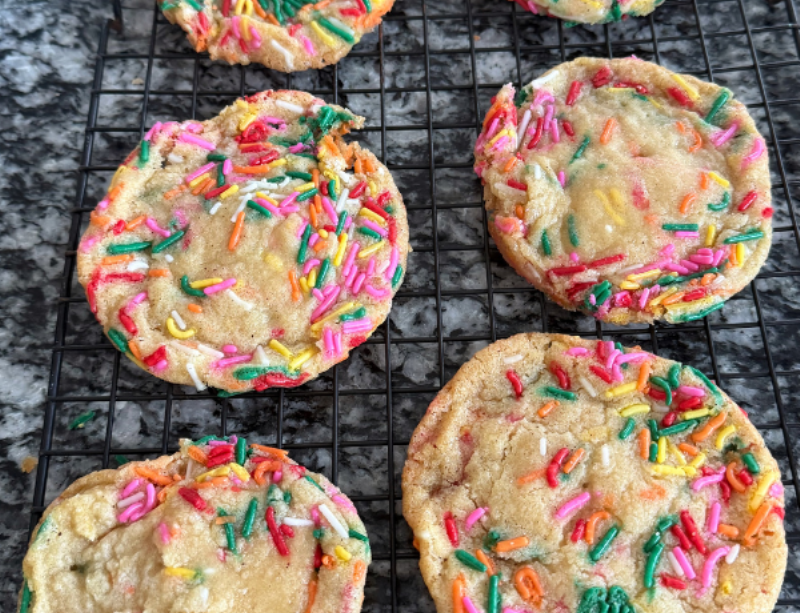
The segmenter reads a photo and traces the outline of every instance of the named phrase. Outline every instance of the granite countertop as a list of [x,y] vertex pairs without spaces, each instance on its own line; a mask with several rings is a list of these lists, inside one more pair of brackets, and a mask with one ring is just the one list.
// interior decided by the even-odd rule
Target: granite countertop
[[[382,114],[379,93],[344,93],[339,102],[366,116],[369,127],[404,126],[385,133],[385,158],[390,167],[413,166],[393,173],[408,206],[415,254],[389,323],[393,341],[416,340],[392,345],[390,375],[394,389],[416,386],[440,387],[491,335],[492,321],[499,337],[532,329],[593,334],[595,322],[543,302],[535,292],[515,292],[526,287],[493,250],[486,250],[480,186],[469,168],[476,124],[470,45],[476,48],[475,69],[481,114],[503,81],[527,82],[562,59],[557,22],[526,14],[518,18],[519,66],[507,0],[471,0],[472,24],[465,16],[438,20],[435,15],[465,12],[464,0],[443,0],[426,6],[427,28],[423,26],[421,0],[398,0],[385,28],[385,87],[414,89],[385,94]],[[0,332],[0,462],[0,538],[7,550],[0,562],[0,609],[12,611],[21,580],[35,474],[22,471],[38,454],[71,209],[74,205],[98,41],[104,20],[111,16],[110,1],[6,3],[0,17],[0,91],[12,94],[0,97]],[[800,289],[787,271],[800,271],[800,254],[781,173],[796,187],[800,182],[800,123],[798,46],[786,24],[795,11],[791,1],[741,0],[668,0],[651,19],[634,19],[607,27],[563,29],[564,56],[608,55],[606,32],[614,42],[614,54],[656,59],[675,71],[705,72],[704,45],[710,58],[713,77],[749,105],[763,133],[771,140],[758,78],[774,105],[770,112],[785,159],[781,169],[772,155],[776,235],[770,258],[754,293],[748,288],[712,317],[714,349],[724,388],[749,411],[789,479],[791,472],[787,453],[799,453],[800,405],[793,395],[800,371],[796,348],[800,333]],[[297,459],[336,478],[345,490],[368,499],[384,496],[403,465],[404,444],[433,395],[393,393],[394,442],[390,462],[386,447],[342,447],[337,458],[321,448]],[[190,92],[195,79],[206,94],[197,97],[197,117],[210,117],[232,98],[212,93],[292,86],[300,89],[330,87],[332,70],[287,77],[256,67],[245,72],[203,58],[196,67],[193,58],[153,62],[152,88]],[[274,401],[240,400],[225,404],[209,399],[174,403],[169,447],[181,436],[199,436],[224,413],[232,430],[250,437],[275,436]],[[132,95],[102,96],[98,124],[138,127],[147,60],[120,58],[106,64],[102,88],[134,90]],[[313,445],[331,439],[332,375],[306,386],[311,396],[286,398],[284,438]],[[117,402],[113,443],[122,448],[162,447],[162,400]],[[361,503],[376,552],[365,609],[391,611],[387,501]],[[385,396],[344,394],[338,401],[339,434],[350,442],[387,437]],[[402,611],[433,610],[420,578],[407,531],[398,516],[397,604]],[[365,345],[336,370],[340,389],[382,388],[387,380],[384,344]],[[101,351],[90,359],[65,363],[62,393],[107,395],[113,362]],[[658,352],[712,372],[703,325],[685,331],[672,327],[658,329]],[[109,52],[146,54],[154,17],[150,0],[126,2],[126,32],[110,35]],[[66,432],[65,423],[89,407],[108,412],[108,402],[65,406],[57,419],[55,444],[63,448],[102,447],[107,425],[100,418],[81,432]],[[379,68],[375,57],[353,54],[342,61],[338,70],[339,90],[379,88]],[[115,165],[136,145],[137,132],[97,134],[91,164]],[[192,96],[166,95],[149,97],[146,125],[158,119],[186,119]],[[76,459],[51,465],[46,503],[73,478],[99,467],[99,460]],[[85,307],[71,307],[66,342],[103,343],[102,335]],[[164,397],[165,389],[157,380],[122,366],[120,391]],[[163,23],[155,34],[159,52],[190,52],[180,30]],[[431,122],[463,125],[434,131],[433,143],[428,143],[425,58],[421,53],[427,35],[430,50]],[[800,598],[797,552],[792,551],[783,597]],[[631,327],[620,341],[653,350],[652,335],[646,327]],[[800,524],[794,488],[787,484],[787,526],[794,535]],[[94,206],[110,173],[90,177],[84,206]],[[381,131],[371,131],[357,137],[381,155]],[[375,51],[379,36],[367,35],[355,51]],[[779,403],[788,421],[789,445],[779,424]],[[760,73],[752,68],[750,41],[764,66]],[[436,315],[436,280],[442,292],[440,320]],[[741,11],[755,30],[749,39]],[[763,332],[758,321],[756,298],[765,323]],[[437,261],[431,251],[435,241],[442,250]],[[658,59],[651,42],[658,35]],[[495,293],[487,289],[487,268]],[[705,37],[696,35],[699,18]],[[465,167],[439,169],[442,163]],[[770,362],[780,374],[771,378]]]

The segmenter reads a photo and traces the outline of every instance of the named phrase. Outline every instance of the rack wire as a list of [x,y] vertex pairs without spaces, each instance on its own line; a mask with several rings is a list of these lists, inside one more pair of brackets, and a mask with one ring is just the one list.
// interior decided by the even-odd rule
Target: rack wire
[[[602,26],[568,28],[562,21],[534,16],[505,0],[397,0],[392,13],[339,64],[320,71],[285,76],[260,67],[229,67],[192,51],[179,28],[170,25],[148,0],[126,4],[112,1],[113,14],[100,36],[79,178],[66,248],[41,446],[32,507],[31,529],[48,503],[72,480],[92,470],[176,450],[179,437],[237,433],[291,450],[297,460],[326,475],[351,494],[370,532],[374,558],[367,581],[365,612],[432,611],[434,607],[421,581],[409,530],[401,516],[399,480],[409,436],[435,394],[476,350],[499,338],[525,331],[561,332],[617,340],[698,366],[717,381],[749,412],[780,464],[786,489],[790,565],[778,609],[800,611],[800,511],[797,500],[800,406],[792,392],[800,381],[800,359],[795,348],[800,337],[800,236],[794,202],[800,191],[800,29],[793,0],[669,0],[650,16]],[[208,118],[236,97],[269,88],[301,88],[367,116],[368,126],[358,137],[391,169],[408,206],[413,252],[390,319],[345,362],[304,387],[223,398],[159,381],[125,361],[102,335],[75,277],[76,246],[90,214],[116,167],[156,119]],[[522,86],[553,65],[581,55],[624,56],[631,54],[729,86],[750,108],[768,142],[774,187],[775,233],[771,257],[755,282],[707,319],[692,324],[614,327],[559,309],[514,274],[503,261],[486,232],[480,185],[471,170],[471,146],[492,97],[507,80]],[[91,409],[98,416],[80,430],[67,430],[71,419]]]

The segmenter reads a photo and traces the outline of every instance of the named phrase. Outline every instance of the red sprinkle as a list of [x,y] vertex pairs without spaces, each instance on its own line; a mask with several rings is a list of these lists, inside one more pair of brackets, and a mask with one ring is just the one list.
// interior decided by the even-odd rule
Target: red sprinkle
[[273,149],[267,153],[249,162],[250,166],[255,166],[267,164],[279,158],[280,156],[279,152]]
[[558,267],[547,270],[548,274],[552,274],[556,276],[568,276],[579,273],[583,272],[588,269],[586,265],[575,265],[577,266]]
[[640,210],[646,210],[649,208],[650,204],[649,200],[645,191],[644,185],[640,182],[637,182],[634,186],[632,191],[632,195],[633,201],[634,206]]
[[589,368],[591,371],[593,373],[605,382],[610,384],[612,381],[612,377],[607,371],[602,368],[595,365],[590,365]]
[[119,310],[118,315],[119,320],[125,328],[131,335],[135,335],[138,333],[138,329],[133,320],[125,311],[124,307]]
[[566,100],[566,104],[571,107],[576,102],[579,95],[580,95],[583,84],[581,81],[573,81],[570,86],[570,88]]
[[664,417],[661,423],[662,427],[668,427],[674,425],[677,419],[678,414],[674,411],[669,411]]
[[681,522],[688,533],[689,538],[698,551],[703,555],[707,555],[708,552],[705,544],[701,536],[694,520],[687,510],[680,511]]
[[676,101],[682,106],[687,107],[691,107],[692,105],[691,99],[688,96],[683,90],[677,87],[672,87],[667,89],[667,93]]
[[318,543],[315,549],[314,556],[313,565],[315,569],[319,569],[322,564],[322,551],[321,547]]
[[575,134],[574,128],[570,122],[566,120],[563,120],[562,123],[564,130],[569,137],[573,137]]
[[445,527],[448,538],[450,542],[453,547],[459,547],[459,535],[457,527],[454,519],[451,513],[449,511],[445,513],[444,520]]
[[226,184],[225,185],[215,188],[211,190],[204,195],[205,200],[210,200],[221,194],[231,187],[230,185]]
[[567,289],[567,293],[568,297],[571,301],[575,300],[576,296],[585,290],[593,286],[595,284],[592,282],[580,282],[582,283],[577,283]]
[[349,195],[349,197],[353,198],[357,198],[361,196],[364,192],[367,186],[366,182],[361,181],[353,188]]
[[523,390],[523,385],[519,377],[515,371],[510,369],[506,371],[506,376],[513,388],[516,398],[518,399],[522,396]]
[[690,541],[682,529],[677,525],[673,525],[670,529],[671,533],[675,536],[684,550],[689,551],[692,546]]
[[755,191],[749,191],[742,200],[738,207],[739,212],[745,211],[751,207],[756,201],[758,197],[758,193]]
[[598,340],[596,346],[596,353],[598,360],[605,362],[607,357],[605,353],[605,345],[603,341]]
[[561,465],[569,454],[569,448],[561,448],[556,454],[546,470],[546,476],[548,484],[551,488],[556,488],[558,485],[558,473],[561,467]]
[[202,511],[206,509],[206,501],[201,497],[197,491],[189,488],[182,487],[178,490],[179,495],[198,510]]
[[508,186],[518,190],[525,191],[527,191],[527,185],[518,181],[512,179],[508,179],[507,184]]
[[229,15],[232,0],[223,0],[222,8],[221,9],[223,16],[228,17]]
[[625,259],[625,254],[615,254],[617,255],[610,256],[592,261],[585,265],[588,268],[595,268],[605,266],[614,263],[619,262]]
[[294,532],[291,526],[285,524],[281,524],[280,529],[281,533],[286,536],[290,538],[294,537]]
[[772,513],[775,513],[782,521],[785,517],[785,509],[781,507],[777,506],[773,506],[771,510]]
[[379,207],[369,198],[362,206],[375,213],[384,219],[389,219],[389,215],[384,209]]
[[689,302],[703,298],[706,294],[706,290],[703,288],[699,288],[685,294],[682,299],[683,302]]
[[727,481],[723,480],[723,481],[719,483],[722,494],[723,501],[726,505],[729,503],[732,493],[732,489],[730,485]]
[[125,230],[126,226],[126,222],[123,220],[118,220],[114,226],[112,227],[112,231],[114,235],[118,235],[120,234]]
[[210,457],[206,465],[207,468],[211,468],[225,464],[231,462],[234,458],[234,454],[232,451],[225,454],[221,454],[213,457],[214,458]]
[[268,506],[265,515],[266,522],[276,548],[281,556],[289,556],[289,550],[277,525],[275,519],[275,512],[273,506]]
[[592,83],[595,88],[601,87],[611,82],[612,78],[612,72],[609,66],[604,66],[596,73],[592,79]]
[[384,191],[378,196],[377,200],[377,204],[382,207],[384,207],[387,203],[391,197],[391,195],[389,191]]
[[663,572],[660,576],[661,582],[663,586],[674,589],[681,590],[685,589],[687,585],[684,581],[676,577],[669,575]]
[[148,356],[145,356],[142,361],[146,366],[153,367],[163,360],[167,359],[166,347],[164,344],[156,349],[153,353]]
[[569,377],[567,373],[559,364],[555,362],[551,362],[549,366],[550,372],[558,378],[559,384],[560,387],[565,390],[571,390],[571,382]]
[[648,395],[656,400],[661,401],[666,401],[666,393],[659,389],[653,386],[651,386],[649,390]]
[[586,521],[583,519],[578,519],[573,530],[570,540],[574,543],[579,542],[583,538],[585,531]]
[[754,481],[751,475],[747,469],[743,468],[737,475],[739,480],[746,486],[752,485]]
[[762,215],[764,218],[771,218],[773,215],[774,211],[772,207],[768,207],[764,209],[763,208]]
[[687,399],[682,401],[678,405],[678,410],[683,412],[700,407],[703,403],[702,398],[698,397],[691,397]]
[[528,144],[527,147],[529,150],[536,146],[539,142],[542,136],[544,124],[543,116],[537,119],[536,129],[534,134]]
[[618,81],[614,87],[621,88],[633,88],[640,94],[645,95],[649,93],[648,88],[640,84],[627,82],[623,81]]

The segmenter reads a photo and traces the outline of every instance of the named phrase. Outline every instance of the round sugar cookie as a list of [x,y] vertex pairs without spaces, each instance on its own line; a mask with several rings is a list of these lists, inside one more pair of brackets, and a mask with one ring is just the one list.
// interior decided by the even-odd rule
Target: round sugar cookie
[[665,1],[663,0],[540,0],[518,0],[519,4],[533,13],[557,17],[566,21],[590,24],[617,22],[628,17],[641,17],[649,14]]
[[157,123],[116,173],[106,197],[97,205],[78,249],[78,272],[92,311],[115,346],[143,368],[166,381],[235,392],[297,386],[347,358],[349,350],[365,341],[387,316],[393,296],[402,279],[409,247],[405,207],[389,172],[372,153],[342,139],[349,129],[362,127],[363,119],[303,92],[269,91],[238,101],[207,122]]
[[591,341],[568,336],[531,333],[514,336],[479,351],[438,394],[411,438],[403,476],[403,509],[420,553],[420,568],[439,612],[557,611],[585,613],[605,611],[663,613],[742,611],[768,613],[776,602],[788,558],[783,526],[784,498],[778,466],[744,412],[699,371],[636,349],[626,349],[609,341]]
[[343,57],[368,33],[381,23],[382,16],[391,9],[394,0],[324,0],[314,3],[297,0],[166,0],[160,6],[169,21],[180,26],[187,34],[190,44],[199,52],[207,51],[213,60],[222,59],[231,64],[247,64],[254,62],[286,73],[311,69],[318,69],[337,62]]
[[516,95],[512,86],[507,84],[495,98],[476,145],[476,172],[482,177],[490,231],[505,259],[527,280],[567,310],[579,309],[616,324],[662,320],[677,322],[696,320],[723,306],[725,300],[748,285],[766,260],[771,242],[771,190],[766,147],[744,105],[734,99],[730,91],[634,58],[614,60],[582,58],[553,68]]
[[244,611],[279,613],[358,613],[361,608],[366,571],[372,557],[365,529],[352,502],[323,476],[305,470],[280,450],[248,443],[235,435],[223,440],[209,436],[197,441],[182,440],[180,452],[151,461],[128,463],[115,470],[102,470],[78,479],[47,508],[32,537],[23,565],[25,583],[20,596],[20,613],[111,613],[117,611],[147,611],[151,613],[186,611],[217,613]]

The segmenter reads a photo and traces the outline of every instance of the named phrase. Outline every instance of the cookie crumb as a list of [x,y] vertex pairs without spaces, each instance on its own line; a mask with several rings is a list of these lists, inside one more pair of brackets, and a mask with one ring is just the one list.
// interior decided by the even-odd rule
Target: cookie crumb
[[38,458],[31,456],[27,456],[20,462],[20,467],[26,474],[30,473],[37,467],[38,463]]

